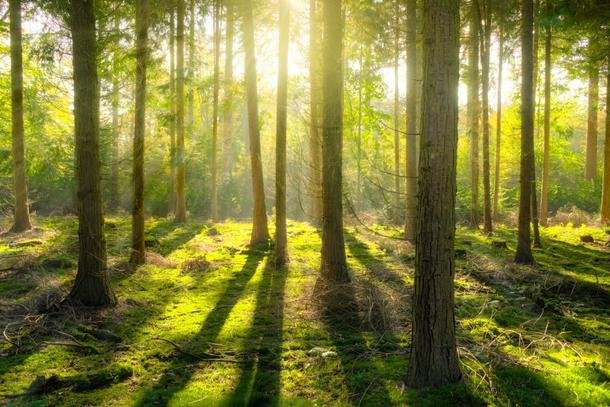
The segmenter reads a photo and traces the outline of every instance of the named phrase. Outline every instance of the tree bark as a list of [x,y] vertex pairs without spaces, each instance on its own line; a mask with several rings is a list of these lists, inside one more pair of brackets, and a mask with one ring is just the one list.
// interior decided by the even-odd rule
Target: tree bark
[[261,159],[260,133],[258,115],[257,79],[252,5],[251,0],[242,0],[242,21],[243,37],[245,56],[245,76],[247,99],[250,152],[253,201],[253,225],[250,243],[252,245],[263,243],[269,240],[263,178],[263,171]]
[[599,68],[596,66],[590,68],[589,77],[588,106],[587,134],[586,145],[585,180],[590,181],[594,180],[596,176],[597,164],[597,139],[598,125],[597,114],[599,97],[599,93],[598,89],[599,85]]
[[551,55],[552,35],[550,26],[546,25],[545,48],[545,78],[544,91],[545,95],[544,116],[544,130],[543,153],[540,210],[540,224],[547,227],[548,207],[548,188],[549,184],[550,158],[550,114],[551,92]]
[[234,5],[232,0],[226,2],[226,27],[225,50],[224,87],[223,132],[223,149],[222,156],[224,177],[229,178],[232,170],[232,157],[233,135],[232,117],[233,113],[233,52],[234,30]]
[[[112,69],[112,85],[111,94],[112,116],[111,170],[110,179],[110,198],[109,207],[110,211],[117,211],[120,202],[119,187],[119,115],[118,111],[120,98],[119,91],[118,62],[119,54],[118,49],[119,41],[117,41],[116,48],[113,54]],[[114,16],[114,30],[116,36],[120,31],[120,17]]]
[[116,300],[110,285],[106,267],[106,248],[100,179],[101,168],[99,146],[99,87],[96,66],[96,36],[94,6],[93,1],[83,0],[71,0],[70,23],[73,46],[74,92],[74,108],[77,196],[79,224],[79,254],[76,278],[68,298],[75,302],[90,306],[103,306],[115,304]]
[[497,95],[496,140],[494,185],[493,202],[493,218],[497,221],[498,213],[499,194],[500,186],[500,173],[501,147],[502,125],[502,88],[503,54],[504,40],[502,31],[500,28],[499,37],[498,71],[497,86]]
[[477,20],[478,12],[478,1],[472,0],[469,28],[469,52],[468,59],[469,63],[468,74],[468,102],[467,106],[468,126],[471,140],[470,151],[471,181],[471,225],[474,229],[479,227],[479,107],[480,103],[479,98],[479,24]]
[[[490,235],[492,231],[491,195],[490,172],[490,154],[489,150],[490,136],[489,103],[489,76],[490,58],[491,36],[491,17],[490,4],[486,1],[482,1],[482,11],[479,15],[479,23],[484,22],[484,26],[479,26],[480,30],[481,58],[482,76],[481,80],[482,84],[482,119],[483,133],[482,142],[483,174],[483,215],[484,225],[483,230],[485,234]],[[481,2],[477,1],[479,4],[479,10],[481,10]]]
[[213,101],[212,136],[211,178],[211,215],[214,222],[219,221],[218,208],[218,132],[219,110],[220,67],[220,41],[221,37],[220,28],[220,2],[217,0],[214,3],[214,46]]
[[170,105],[169,125],[170,141],[170,184],[169,193],[170,191],[168,209],[168,213],[175,216],[177,199],[176,180],[176,101],[175,96],[176,92],[175,69],[175,16],[174,9],[172,6],[170,13],[170,31],[169,35],[170,73],[169,83],[170,99],[169,103]]
[[456,182],[459,60],[459,2],[455,0],[431,0],[424,3],[423,33],[424,37],[424,74],[422,108],[422,138],[419,173],[418,218],[416,249],[415,279],[413,301],[413,327],[408,383],[413,388],[435,387],[457,382],[462,380],[455,339],[454,294],[453,282],[455,273],[454,256]]
[[287,237],[286,214],[286,142],[287,120],[287,95],[289,28],[289,5],[288,0],[280,0],[279,43],[278,79],[277,92],[277,115],[276,138],[276,222],[275,245],[275,263],[278,265],[284,264],[287,259]]
[[417,126],[417,42],[416,38],[417,26],[417,0],[407,0],[406,43],[406,66],[407,70],[406,111],[407,120],[406,125],[407,132],[406,139],[406,202],[405,225],[405,238],[411,242],[415,242],[417,219]]
[[15,200],[14,215],[14,222],[10,232],[21,232],[31,228],[28,206],[28,198],[26,176],[23,108],[23,74],[22,51],[21,10],[21,1],[17,0],[9,0],[10,26],[11,77],[12,124],[12,150]]
[[531,248],[531,236],[530,231],[532,191],[532,163],[534,156],[533,133],[534,129],[533,112],[533,0],[522,0],[521,7],[522,18],[521,27],[521,37],[522,57],[521,66],[522,72],[521,95],[522,102],[521,111],[521,152],[520,175],[520,198],[518,228],[518,238],[515,262],[523,264],[533,264],[534,260]]
[[144,158],[146,99],[146,77],[148,50],[148,9],[147,0],[136,0],[136,82],[135,105],[135,118],[133,148],[133,171],[134,191],[132,215],[132,243],[130,263],[136,265],[145,264],[144,215]]
[[319,35],[320,27],[317,6],[317,0],[310,0],[310,10],[309,57],[310,103],[309,147],[310,163],[310,170],[309,177],[311,201],[311,216],[312,222],[316,225],[320,225],[322,221],[322,153],[320,130],[321,129],[320,108],[321,104],[320,63],[319,49],[321,44]]
[[[603,186],[601,208],[601,222],[606,225],[610,224],[610,68],[607,75],[606,104],[605,133],[604,158]],[[610,67],[610,55],[608,58],[608,64]]]
[[176,80],[176,142],[177,174],[176,187],[177,199],[176,206],[175,221],[180,223],[186,221],[185,173],[185,164],[184,139],[185,133],[184,118],[184,94],[185,90],[184,77],[184,40],[185,6],[184,0],[177,0],[177,28],[176,43],[177,47]]
[[401,182],[400,177],[401,173],[400,162],[400,142],[399,125],[400,121],[399,106],[399,75],[400,41],[399,18],[400,11],[399,0],[394,1],[395,8],[394,35],[395,46],[394,55],[394,174],[394,187],[395,191],[394,198],[394,208],[392,212],[394,213],[394,220],[396,224],[400,224],[401,206]]

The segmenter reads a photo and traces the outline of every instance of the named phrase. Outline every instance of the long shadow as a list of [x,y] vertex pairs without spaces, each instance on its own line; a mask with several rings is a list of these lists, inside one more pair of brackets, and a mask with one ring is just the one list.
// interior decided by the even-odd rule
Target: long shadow
[[145,235],[146,239],[147,249],[149,246],[151,250],[158,251],[161,255],[166,256],[180,247],[192,239],[208,226],[197,223],[190,223],[176,224],[169,220],[157,222],[154,226],[147,230]]
[[258,288],[254,317],[250,333],[246,340],[250,351],[256,352],[256,359],[248,359],[243,366],[237,386],[228,401],[227,405],[254,405],[275,406],[279,404],[281,363],[282,351],[285,285],[289,269],[285,267],[276,267],[269,261],[263,272],[263,276]]
[[[194,353],[198,353],[198,349],[207,350],[206,346],[217,337],[231,312],[243,294],[248,283],[255,273],[260,263],[266,255],[264,251],[250,250],[242,268],[229,282],[215,306],[208,314],[199,331],[189,342],[185,348],[190,350]],[[146,390],[140,399],[135,405],[139,406],[160,405],[167,405],[174,395],[186,386],[195,371],[194,367],[186,368],[189,357],[181,354],[173,357],[170,364],[165,370],[156,384]],[[174,371],[183,368],[180,375],[175,375]]]

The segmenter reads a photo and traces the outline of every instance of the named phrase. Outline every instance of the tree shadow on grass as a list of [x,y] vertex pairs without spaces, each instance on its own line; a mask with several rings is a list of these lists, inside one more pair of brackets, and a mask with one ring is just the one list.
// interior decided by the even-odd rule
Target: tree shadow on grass
[[162,256],[167,256],[191,240],[207,228],[206,224],[186,222],[188,223],[177,224],[170,220],[157,221],[151,228],[146,230],[145,237],[147,249],[159,252]]
[[[251,249],[242,268],[229,282],[215,306],[206,317],[199,331],[184,348],[195,354],[202,353],[200,349],[207,352],[207,345],[217,337],[233,309],[243,294],[248,283],[256,272],[258,266],[265,256],[265,252]],[[174,395],[186,385],[195,372],[195,366],[187,366],[189,357],[182,354],[176,354],[155,385],[145,390],[141,398],[136,402],[136,406],[167,405]],[[174,371],[181,369],[181,375],[175,375]]]
[[285,285],[289,269],[285,267],[275,267],[272,262],[268,262],[263,272],[262,279],[258,287],[253,323],[246,341],[250,352],[255,351],[256,359],[249,358],[242,367],[237,386],[228,401],[228,405],[255,405],[274,406],[279,404],[282,348]]

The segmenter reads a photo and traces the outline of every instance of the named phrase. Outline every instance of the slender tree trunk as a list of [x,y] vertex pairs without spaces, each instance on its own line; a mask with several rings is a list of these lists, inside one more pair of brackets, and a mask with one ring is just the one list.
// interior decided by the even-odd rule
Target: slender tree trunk
[[531,235],[530,231],[532,190],[532,166],[534,145],[533,140],[534,123],[533,118],[533,0],[522,0],[521,6],[522,20],[521,24],[522,70],[521,97],[522,101],[521,112],[521,154],[520,177],[520,197],[518,231],[518,239],[515,262],[523,264],[533,264],[534,260],[531,248]]
[[258,104],[256,64],[254,34],[251,0],[242,0],[242,20],[243,38],[245,54],[245,77],[247,98],[248,118],[250,152],[253,200],[253,226],[250,243],[254,245],[268,241],[269,239],[265,201],[265,195],[263,179],[263,171],[261,159],[260,133],[258,117]]
[[317,6],[317,0],[310,0],[310,43],[309,47],[310,105],[310,130],[309,138],[310,172],[309,176],[311,200],[311,217],[314,224],[320,225],[322,221],[322,174],[321,170],[322,166],[322,152],[320,130],[321,126],[320,109],[321,102],[320,67],[320,58],[319,54],[320,44],[319,34],[320,28]]
[[490,5],[487,1],[483,1],[483,11],[480,16],[480,21],[484,21],[484,26],[480,33],[482,78],[482,117],[483,135],[482,139],[483,177],[484,206],[483,204],[484,233],[488,235],[492,233],[491,193],[490,174],[490,154],[489,150],[490,136],[489,103],[489,77],[490,57],[491,35],[491,16]]
[[417,118],[417,42],[416,38],[417,26],[417,0],[407,0],[406,6],[407,10],[406,54],[407,79],[406,102],[406,113],[407,119],[406,126],[407,130],[406,141],[406,203],[405,226],[405,238],[411,242],[415,242],[417,218]]
[[170,177],[169,214],[174,215],[176,211],[177,196],[176,173],[176,103],[175,58],[175,16],[174,9],[172,6],[170,14],[170,36],[169,40],[170,66],[170,84],[169,82],[170,100],[169,102],[170,106],[169,130],[170,136]]
[[146,100],[146,77],[148,48],[148,9],[147,0],[136,0],[136,80],[134,136],[133,147],[133,169],[134,191],[132,215],[132,247],[130,263],[136,265],[145,264],[144,215],[144,159]]
[[28,199],[26,179],[24,135],[23,104],[23,75],[22,52],[21,11],[21,1],[17,0],[9,0],[10,26],[11,77],[12,122],[12,149],[14,180],[15,206],[14,211],[14,223],[11,229],[12,232],[21,232],[31,228],[28,206]]
[[223,173],[225,177],[229,177],[232,170],[233,125],[232,127],[233,105],[233,49],[234,27],[234,5],[232,0],[226,2],[226,22],[225,57],[224,80],[223,137],[223,150],[222,154],[223,168]]
[[277,117],[276,140],[276,222],[275,245],[275,263],[279,265],[286,263],[287,258],[286,194],[286,138],[287,116],[287,95],[289,28],[289,0],[280,0],[279,45],[278,82],[277,89]]
[[399,17],[400,9],[398,0],[394,0],[396,21],[394,23],[395,46],[394,59],[394,170],[395,192],[394,207],[393,211],[394,215],[394,220],[396,224],[400,224],[401,206],[401,186],[400,177],[401,173],[400,166],[400,144],[399,125],[400,121],[399,106],[399,74],[400,42]]
[[[542,247],[539,228],[539,210],[537,200],[537,190],[536,167],[534,141],[534,136],[532,136],[531,156],[531,160],[529,161],[531,182],[531,217],[533,229],[533,246],[538,248]],[[539,72],[538,65],[538,50],[540,34],[539,33],[539,28],[534,22],[533,49],[533,74],[532,97],[532,120],[534,124],[534,129],[539,130],[538,121],[538,111],[537,106],[538,96],[537,87],[539,82],[538,77]],[[535,17],[539,6],[539,0],[535,0],[534,7],[534,15]]]
[[470,154],[471,178],[471,226],[478,229],[479,223],[479,104],[479,30],[479,22],[477,21],[478,11],[478,1],[472,0],[472,4],[469,27],[469,53],[468,58],[469,62],[468,75],[468,100],[467,111],[469,132],[471,137]]
[[211,169],[211,215],[214,222],[219,221],[218,208],[218,151],[218,131],[220,72],[220,41],[221,37],[220,28],[220,2],[217,0],[214,3],[214,66],[213,105],[212,132],[212,146]]
[[196,69],[195,42],[195,27],[196,23],[195,10],[195,0],[189,0],[189,27],[188,50],[187,85],[188,85],[187,96],[187,112],[186,129],[187,127],[186,135],[192,138],[194,134],[194,95],[195,91],[194,78],[194,74]]
[[357,199],[355,199],[359,207],[362,202],[362,163],[362,115],[363,93],[363,76],[364,70],[363,45],[361,41],[359,48],[359,62],[358,85],[358,102],[357,125]]
[[[603,186],[601,208],[601,222],[606,225],[610,224],[610,68],[607,76],[606,103],[605,134],[604,159]],[[608,64],[610,67],[610,55],[608,58]]]
[[424,74],[422,108],[422,139],[426,141],[421,144],[419,176],[420,182],[416,251],[415,279],[413,301],[413,325],[410,362],[407,382],[413,388],[435,387],[457,382],[462,380],[455,339],[454,294],[454,256],[458,99],[457,93],[459,70],[459,0],[430,0],[424,3],[423,35],[424,53]]
[[598,125],[597,114],[599,97],[599,93],[598,89],[599,85],[599,67],[591,67],[589,74],[588,110],[586,149],[585,178],[588,182],[594,180],[596,176],[597,158],[597,129]]
[[176,142],[177,174],[176,187],[177,197],[175,219],[176,222],[186,222],[186,217],[185,177],[185,155],[184,138],[185,134],[184,117],[184,93],[185,89],[184,78],[184,34],[185,12],[185,0],[177,0],[177,28],[176,43],[177,47],[176,86]]
[[495,173],[493,201],[493,218],[497,220],[498,214],[499,191],[500,187],[500,174],[501,146],[502,124],[502,90],[503,50],[504,42],[502,30],[500,28],[499,37],[498,71],[497,86],[497,101],[496,134],[495,168]]
[[[119,206],[119,133],[119,116],[118,112],[120,95],[119,94],[118,61],[119,56],[118,49],[118,40],[117,43],[117,50],[114,51],[112,65],[112,85],[111,94],[112,116],[111,170],[110,179],[110,199],[109,206],[111,211],[116,211]],[[114,30],[118,35],[120,28],[120,20],[118,16],[114,16]]]
[[551,55],[552,35],[550,26],[546,25],[545,50],[545,78],[544,91],[545,95],[544,116],[544,130],[543,153],[542,178],[541,183],[540,220],[541,226],[547,226],[548,208],[548,188],[549,184],[550,158],[550,114],[551,92]]
[[341,308],[347,304],[339,304],[342,299],[341,293],[334,288],[338,285],[347,284],[350,280],[347,268],[344,244],[343,230],[342,193],[342,156],[343,134],[343,34],[342,4],[341,0],[325,0],[324,7],[323,72],[323,180],[322,253],[320,278],[318,282],[320,289],[330,289],[327,304]]
[[106,267],[106,247],[101,190],[101,169],[99,145],[99,88],[96,63],[96,36],[94,6],[93,1],[83,0],[71,0],[70,23],[73,47],[75,145],[79,227],[79,254],[77,275],[69,296],[74,302],[90,306],[104,306],[114,304],[116,300],[110,285]]

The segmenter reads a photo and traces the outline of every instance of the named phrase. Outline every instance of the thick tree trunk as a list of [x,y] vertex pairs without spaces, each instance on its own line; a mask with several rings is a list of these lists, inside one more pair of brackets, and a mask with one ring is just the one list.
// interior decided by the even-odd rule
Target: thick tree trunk
[[497,221],[498,213],[498,208],[500,184],[501,137],[502,135],[502,88],[503,54],[503,34],[500,29],[499,36],[498,70],[497,87],[497,95],[496,140],[495,163],[493,202],[493,218]]
[[23,109],[23,75],[22,52],[21,11],[21,1],[17,0],[9,0],[10,26],[11,77],[12,125],[12,150],[14,181],[15,207],[14,210],[14,223],[11,229],[12,232],[21,232],[31,228],[28,206],[28,199],[26,179],[25,156],[24,130]]
[[456,346],[454,308],[454,255],[458,98],[457,94],[459,70],[459,2],[455,0],[431,0],[424,3],[424,73],[422,111],[422,138],[419,173],[418,220],[414,293],[413,298],[413,328],[408,383],[413,388],[435,387],[457,382],[462,379]]
[[232,127],[233,104],[233,51],[234,29],[234,9],[233,0],[226,2],[226,27],[225,50],[224,85],[223,118],[223,134],[222,151],[223,173],[224,178],[230,178],[232,169],[233,125]]
[[484,196],[483,215],[484,225],[483,229],[484,233],[488,235],[492,233],[491,194],[490,171],[490,154],[489,150],[490,136],[489,103],[489,79],[490,57],[491,35],[491,12],[489,3],[486,0],[483,4],[483,10],[480,21],[484,21],[484,26],[480,33],[482,78],[482,119],[483,133],[482,142],[483,174],[483,190]]
[[184,40],[185,6],[184,0],[177,0],[177,28],[176,43],[177,47],[176,86],[176,142],[177,146],[176,151],[177,166],[176,177],[176,191],[177,197],[175,219],[176,222],[186,222],[185,173],[185,149],[184,138],[185,134],[184,117],[184,94],[185,90],[184,77]]
[[175,17],[174,8],[172,7],[170,14],[169,52],[170,56],[170,79],[169,87],[170,99],[169,103],[170,107],[169,123],[170,143],[170,177],[169,200],[168,210],[169,214],[174,215],[176,210],[177,197],[176,182],[176,102],[175,95],[176,91],[175,72]]
[[[119,56],[118,49],[118,40],[117,42],[117,50],[114,51],[112,65],[112,85],[111,94],[112,116],[111,170],[110,179],[110,196],[109,207],[110,211],[116,211],[119,206],[120,197],[119,192],[119,112],[118,114],[120,94],[119,93],[118,60]],[[117,35],[120,31],[120,20],[118,16],[114,16],[114,30]]]
[[218,0],[214,4],[214,67],[213,78],[214,76],[213,93],[213,107],[212,130],[212,146],[211,169],[211,216],[214,222],[219,221],[218,208],[218,133],[219,111],[220,66],[220,41],[221,37],[220,28],[220,4]]
[[548,190],[549,182],[550,160],[550,114],[551,92],[551,49],[552,39],[551,28],[547,25],[546,29],[545,46],[545,78],[544,91],[545,95],[544,116],[544,129],[543,152],[542,177],[541,184],[540,217],[540,224],[547,227],[548,207]]
[[260,131],[259,127],[258,112],[257,78],[253,21],[251,0],[242,0],[242,21],[243,37],[245,56],[245,76],[247,99],[250,152],[251,164],[252,189],[253,197],[253,225],[250,244],[254,245],[268,241],[269,239],[265,201],[265,195],[263,179],[263,171],[261,159]]
[[406,9],[407,14],[406,51],[407,82],[406,101],[406,114],[407,118],[406,127],[407,131],[406,140],[406,202],[405,225],[405,238],[411,242],[415,242],[417,219],[417,126],[417,42],[416,38],[417,26],[417,0],[407,0]]
[[279,265],[286,263],[287,258],[286,194],[286,150],[287,104],[288,60],[289,30],[289,0],[280,0],[279,43],[279,53],[277,95],[277,115],[276,138],[276,222],[275,245],[275,263]]
[[342,195],[342,155],[343,133],[343,35],[342,2],[338,0],[325,0],[324,5],[323,74],[323,180],[322,253],[320,278],[318,282],[320,289],[330,289],[327,303],[333,308],[345,305],[340,303],[341,292],[333,289],[338,285],[347,284],[350,280],[347,268],[344,244],[343,228]]
[[111,288],[106,268],[106,246],[100,182],[100,174],[101,168],[99,146],[99,88],[96,64],[96,36],[94,8],[93,2],[86,0],[71,0],[70,26],[72,35],[73,49],[75,145],[79,227],[79,254],[77,275],[69,297],[72,301],[90,306],[102,306],[114,304],[116,300]]
[[136,0],[136,80],[134,137],[133,146],[133,172],[134,190],[132,214],[132,246],[130,263],[136,265],[145,264],[144,217],[144,159],[146,99],[146,76],[148,48],[148,11],[147,0]]
[[530,228],[532,200],[532,173],[534,154],[533,131],[534,131],[533,110],[533,0],[523,0],[521,4],[522,22],[521,21],[522,73],[521,96],[522,101],[521,112],[521,153],[520,176],[520,197],[518,231],[518,238],[515,262],[523,264],[533,264],[534,260],[531,248],[531,237]]
[[472,0],[471,13],[469,25],[469,48],[468,61],[469,65],[468,72],[468,102],[467,106],[468,126],[470,138],[471,196],[471,225],[474,229],[479,227],[479,109],[479,42],[478,1]]
[[[606,103],[605,134],[604,159],[603,186],[601,208],[601,222],[606,225],[610,224],[610,68],[607,76]],[[607,60],[610,67],[610,55]]]
[[394,47],[394,133],[394,187],[395,191],[394,196],[394,208],[392,212],[394,213],[394,221],[396,224],[400,224],[401,210],[401,182],[400,178],[401,174],[400,161],[400,138],[399,125],[400,121],[399,106],[399,68],[400,46],[399,13],[400,13],[399,0],[394,1],[395,8]]
[[591,67],[589,74],[588,109],[587,131],[586,146],[585,178],[588,182],[594,180],[596,176],[597,164],[597,141],[598,125],[597,114],[599,99],[599,67]]
[[320,38],[319,34],[320,28],[317,6],[317,0],[310,0],[310,31],[309,35],[310,39],[309,52],[310,107],[309,146],[310,164],[309,178],[311,201],[311,215],[312,222],[316,225],[320,225],[322,221],[322,153],[320,129],[321,129],[321,115],[320,108],[322,100],[321,96],[320,73]]

